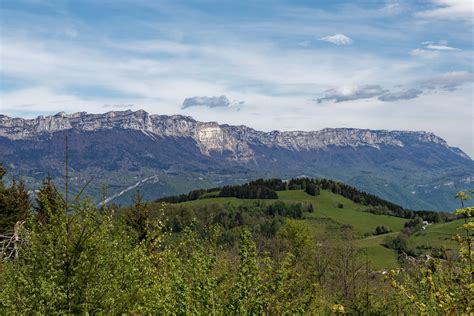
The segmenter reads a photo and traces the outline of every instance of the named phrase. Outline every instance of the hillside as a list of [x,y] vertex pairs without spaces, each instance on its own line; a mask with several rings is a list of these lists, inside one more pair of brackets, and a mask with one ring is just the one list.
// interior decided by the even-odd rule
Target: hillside
[[[302,190],[287,190],[283,191],[277,191],[278,199],[240,199],[233,197],[218,197],[216,192],[204,194],[200,199],[167,205],[193,209],[197,212],[205,212],[206,206],[212,208],[219,204],[224,208],[234,207],[251,202],[255,203],[259,202],[268,205],[280,202],[289,203],[310,203],[313,207],[313,211],[304,213],[303,218],[297,220],[308,226],[315,241],[320,240],[337,239],[348,232],[352,237],[346,242],[353,242],[356,247],[367,253],[368,259],[374,269],[389,269],[399,265],[397,252],[383,245],[387,237],[396,237],[402,230],[409,219],[386,215],[376,215],[368,212],[369,207],[355,202],[338,194],[333,193],[327,190],[320,190],[320,195],[312,196]],[[455,243],[450,242],[451,237],[462,223],[458,220],[452,222],[432,223],[423,230],[411,236],[409,240],[409,246],[421,253],[430,253],[431,249],[444,246],[448,249],[455,247]],[[377,226],[383,226],[391,230],[388,234],[374,235]]]
[[456,242],[451,238],[456,234],[461,233],[460,227],[464,224],[464,220],[460,219],[449,222],[430,225],[424,230],[412,236],[409,240],[409,244],[413,247],[421,249],[425,253],[429,253],[430,248],[440,247],[445,248],[452,249],[456,247]]
[[[394,233],[400,231],[404,223],[408,220],[392,216],[382,215],[376,215],[364,212],[366,206],[355,203],[339,195],[323,190],[321,191],[321,195],[313,197],[301,190],[287,191],[278,192],[279,200],[283,201],[300,202],[310,202],[315,208],[314,213],[306,213],[303,221],[308,224],[314,235],[320,238],[331,238],[337,235],[337,231],[341,226],[350,227],[356,235],[359,240],[356,242],[357,246],[367,250],[370,261],[376,269],[391,268],[397,266],[397,257],[395,252],[382,246],[381,243],[386,236],[371,236],[376,227],[382,225],[390,227]],[[214,203],[230,203],[236,205],[244,201],[234,198],[212,198],[182,203],[190,206]],[[337,207],[338,203],[342,203],[345,206],[341,209]]]
[[[444,260],[449,250],[449,235],[454,233],[461,221],[443,222],[453,218],[452,214],[424,211],[412,211],[339,182],[323,179],[260,179],[241,185],[231,185],[205,190],[195,190],[183,195],[166,197],[154,202],[146,202],[137,191],[132,205],[123,207],[112,204],[93,205],[87,199],[63,197],[49,178],[41,185],[33,205],[22,183],[4,184],[3,177],[8,171],[0,164],[0,281],[4,286],[0,292],[0,311],[18,310],[30,314],[37,310],[45,314],[83,308],[118,314],[126,310],[165,314],[240,314],[276,315],[285,314],[291,309],[292,314],[328,315],[342,309],[349,314],[395,314],[404,305],[403,313],[412,314],[412,306],[405,304],[398,291],[398,270],[411,288],[426,282],[424,278],[419,281],[411,279],[419,273],[426,275],[426,267],[433,267],[433,273],[443,273],[441,277],[450,276],[455,288],[462,287],[459,291],[449,291],[459,295],[459,304],[464,310],[470,296],[466,292],[470,277],[469,262],[451,252],[449,260]],[[242,313],[234,308],[236,303],[241,301],[244,294],[244,307],[250,299],[256,301],[262,312]],[[426,227],[422,220],[430,219],[434,222]]]
[[128,203],[133,193],[129,188],[136,186],[150,199],[187,192],[192,189],[243,183],[258,178],[290,178],[302,176],[337,179],[411,209],[451,210],[457,206],[452,197],[457,191],[469,189],[474,178],[474,162],[458,148],[450,147],[443,139],[429,132],[373,130],[346,128],[329,128],[317,131],[258,131],[246,126],[233,126],[211,122],[200,122],[186,116],[151,115],[144,111],[114,111],[102,114],[90,114],[83,112],[71,114],[62,113],[28,120],[0,115],[0,161],[9,168],[11,178],[23,177],[29,190],[35,189],[48,174],[60,188],[64,186],[65,138],[68,136],[71,180],[71,190],[79,192],[85,183],[94,178],[85,191],[98,200],[103,184],[108,185],[107,196],[117,203]]

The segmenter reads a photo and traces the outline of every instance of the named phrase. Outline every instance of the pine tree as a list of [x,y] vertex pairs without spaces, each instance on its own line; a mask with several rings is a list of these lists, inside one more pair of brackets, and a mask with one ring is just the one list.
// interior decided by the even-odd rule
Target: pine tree
[[17,222],[26,220],[28,216],[30,208],[30,202],[28,192],[27,192],[23,181],[13,181],[11,187],[5,187],[3,180],[7,169],[0,165],[0,233],[5,233],[13,230],[13,228]]
[[134,205],[127,210],[125,216],[125,220],[126,224],[131,230],[132,235],[140,242],[144,242],[148,245],[151,246],[159,240],[162,227],[161,221],[157,218],[152,218],[152,210],[149,204],[143,201],[143,197],[141,193],[137,191],[134,197]]

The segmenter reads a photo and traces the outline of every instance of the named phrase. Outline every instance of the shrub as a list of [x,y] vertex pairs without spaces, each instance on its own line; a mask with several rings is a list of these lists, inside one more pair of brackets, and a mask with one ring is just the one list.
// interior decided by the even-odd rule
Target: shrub
[[379,235],[384,234],[391,232],[391,229],[388,227],[386,227],[382,225],[383,226],[377,226],[373,234],[375,235]]
[[390,282],[391,286],[397,290],[399,298],[406,307],[406,313],[411,314],[434,315],[470,315],[474,312],[473,263],[473,257],[472,250],[474,223],[472,219],[474,207],[464,207],[464,201],[469,197],[463,192],[459,192],[456,197],[460,199],[462,208],[455,211],[457,216],[464,216],[465,222],[462,227],[463,233],[457,234],[452,238],[459,243],[459,251],[458,256],[445,260],[437,258],[432,258],[425,261],[416,262],[409,271],[391,270],[387,278]]
[[320,194],[320,190],[318,186],[315,184],[311,182],[307,184],[305,190],[306,193],[312,196],[315,196]]

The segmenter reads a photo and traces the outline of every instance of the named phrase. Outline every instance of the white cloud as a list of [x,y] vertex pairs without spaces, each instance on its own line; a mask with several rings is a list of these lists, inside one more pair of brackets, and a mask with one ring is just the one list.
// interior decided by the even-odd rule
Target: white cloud
[[322,37],[323,38],[319,38],[319,40],[324,41],[337,45],[349,45],[353,43],[352,39],[345,35],[340,33],[334,35]]
[[[333,100],[335,103],[366,99],[371,99],[375,97],[380,101],[386,102],[390,102],[415,99],[419,97],[424,93],[438,93],[441,91],[454,91],[465,84],[474,81],[474,77],[469,71],[456,71],[439,74],[435,76],[424,78],[406,85],[396,85],[395,92],[390,89],[386,89],[378,85],[350,85],[342,86],[324,91],[324,97],[314,100],[320,103]],[[406,87],[401,90],[399,89],[404,86]]]
[[459,50],[459,49],[452,47],[444,45],[441,45],[429,44],[425,46],[428,49],[435,50],[448,51]]
[[[65,36],[46,36],[44,31],[28,30],[28,23],[19,23],[5,32],[1,44],[1,75],[13,79],[29,89],[1,91],[0,112],[7,114],[32,112],[45,113],[86,111],[95,113],[104,111],[104,106],[142,108],[152,113],[169,115],[183,113],[204,121],[215,120],[222,123],[245,124],[258,129],[293,129],[314,130],[326,127],[347,127],[403,129],[421,129],[438,131],[449,140],[470,130],[470,125],[462,125],[458,130],[438,127],[453,125],[459,113],[471,113],[472,93],[467,93],[466,84],[457,86],[455,93],[447,92],[445,88],[422,88],[416,85],[392,88],[401,82],[414,82],[441,69],[470,69],[472,58],[462,39],[470,32],[456,32],[457,37],[452,36],[450,27],[433,37],[438,30],[426,32],[409,21],[398,22],[390,16],[390,27],[382,28],[381,18],[400,9],[396,4],[388,6],[384,10],[356,11],[357,3],[341,7],[344,13],[302,10],[303,14],[311,13],[306,19],[285,17],[285,24],[280,20],[246,22],[224,21],[217,27],[212,19],[196,28],[197,19],[184,19],[177,21],[141,21],[140,31],[145,30],[150,37],[137,36],[138,41],[112,34],[109,28],[101,29],[102,24],[86,29],[80,24],[73,24],[79,33],[67,32],[74,39],[64,40]],[[231,100],[246,100],[241,111],[221,111],[204,106],[198,106],[181,109],[184,97],[225,95]],[[454,52],[424,47],[428,45],[449,46],[438,41],[424,44],[419,49],[419,56],[444,57],[435,60],[412,58],[397,55],[399,48],[406,49],[407,40],[438,38],[452,39],[463,51]],[[347,35],[333,33],[335,29],[352,37],[368,39],[361,47],[352,47],[349,55],[345,49],[317,49],[315,34],[325,34],[330,44],[347,45],[353,42]],[[314,91],[327,91],[327,97],[336,102],[330,106],[313,106]],[[377,83],[371,86],[358,85],[333,89],[333,93],[326,90],[347,83]],[[456,104],[456,114],[446,114],[446,104]],[[425,91],[417,98],[409,99],[414,94],[410,87]],[[52,30],[49,19],[43,23],[43,29]],[[449,85],[431,82],[431,86],[444,87]],[[379,50],[377,44],[392,43]],[[313,39],[297,46],[298,40]],[[104,94],[87,90],[104,89]],[[62,30],[67,28],[54,25],[54,29]],[[37,19],[29,25],[41,25]],[[390,87],[390,92],[384,93],[383,87]],[[392,101],[388,104],[377,97]],[[403,2],[407,12],[409,4]],[[138,28],[132,23],[130,30]],[[378,19],[374,24],[372,18]]]
[[317,102],[320,103],[324,101],[334,100],[336,103],[341,102],[362,99],[366,99],[381,95],[389,91],[384,89],[378,85],[348,85],[346,86],[341,86],[334,89],[330,89],[325,91],[325,97],[317,99]]
[[386,4],[385,5],[380,11],[386,14],[393,15],[401,13],[404,9],[402,5],[398,2],[390,2]]
[[460,49],[453,47],[447,45],[447,41],[443,40],[437,42],[431,41],[425,41],[421,43],[424,47],[411,50],[409,53],[412,56],[416,57],[420,57],[430,59],[435,58],[440,56],[440,53],[446,53],[456,51],[460,51]]
[[305,41],[299,42],[298,45],[304,47],[309,47],[311,45],[311,41],[307,40]]
[[381,101],[388,102],[392,102],[402,100],[407,100],[414,99],[418,97],[422,94],[422,90],[414,89],[413,88],[408,90],[393,92],[389,92],[382,95],[377,98]]
[[462,85],[474,81],[474,77],[470,72],[466,71],[455,71],[453,72],[449,72],[419,81],[419,85],[424,88],[429,89],[441,89],[451,91],[455,90]]
[[431,50],[422,49],[416,48],[418,49],[414,49],[409,52],[410,55],[416,57],[427,58],[432,59],[430,58],[435,58],[439,56],[439,52]]
[[474,6],[472,0],[431,0],[434,7],[428,10],[423,11],[418,13],[418,16],[426,18],[430,18],[453,19],[464,19],[468,20],[472,22],[474,13],[473,8]]

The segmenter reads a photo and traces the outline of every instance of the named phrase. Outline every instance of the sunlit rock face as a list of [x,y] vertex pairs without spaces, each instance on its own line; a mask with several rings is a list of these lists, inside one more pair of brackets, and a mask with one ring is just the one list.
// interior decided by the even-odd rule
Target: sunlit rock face
[[307,132],[299,131],[279,132],[281,131],[262,132],[243,126],[220,125],[214,122],[198,122],[190,117],[178,115],[171,116],[151,115],[142,110],[134,111],[114,111],[103,114],[90,114],[83,112],[68,114],[61,112],[52,116],[40,116],[34,119],[11,118],[5,115],[0,116],[0,135],[12,140],[29,139],[45,134],[72,129],[80,131],[98,131],[104,129],[125,129],[141,131],[151,137],[192,137],[202,154],[209,155],[213,153],[228,153],[228,159],[248,161],[254,158],[254,152],[251,146],[265,146],[271,148],[280,148],[292,151],[326,150],[329,146],[370,147],[378,149],[384,146],[404,147],[407,142],[431,143],[441,145],[467,159],[471,159],[457,148],[452,148],[442,139],[432,133],[422,132],[395,131],[339,128]]
[[[455,192],[471,189],[474,176],[474,162],[458,148],[451,147],[442,139],[431,133],[417,132],[338,128],[315,131],[279,131],[263,132],[244,126],[233,126],[211,122],[199,122],[188,116],[176,115],[151,115],[144,111],[114,111],[102,114],[90,114],[83,112],[71,114],[61,113],[29,119],[13,118],[0,114],[0,163],[7,167],[10,179],[24,177],[28,190],[36,190],[45,178],[51,176],[60,188],[64,183],[65,136],[68,137],[70,165],[73,178],[72,188],[81,188],[92,178],[96,179],[87,188],[87,194],[99,199],[103,184],[110,186],[110,194],[115,195],[131,187],[140,189],[149,200],[162,196],[184,193],[193,189],[245,182],[253,179],[275,177],[286,179],[301,176],[330,178],[342,181],[406,207],[421,209],[450,210],[458,206],[453,198]],[[113,202],[129,203],[132,197],[124,194]]]

